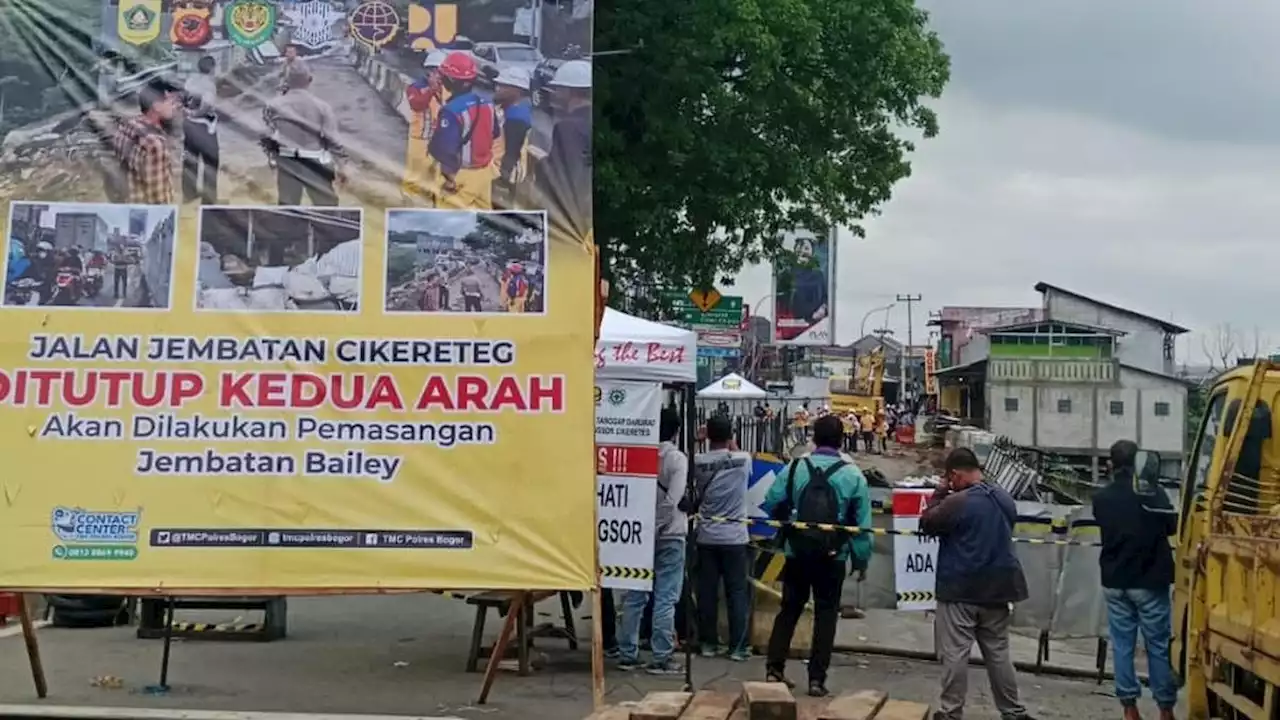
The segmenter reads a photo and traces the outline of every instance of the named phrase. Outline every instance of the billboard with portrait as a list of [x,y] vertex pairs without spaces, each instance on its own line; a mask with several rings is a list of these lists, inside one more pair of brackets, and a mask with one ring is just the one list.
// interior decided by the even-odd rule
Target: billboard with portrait
[[60,589],[305,591],[440,588],[588,588],[594,584],[593,277],[591,198],[591,17],[576,3],[541,3],[513,17],[480,0],[435,4],[382,0],[20,0],[0,7],[0,215],[8,225],[0,353],[0,444],[9,467],[0,511],[0,589]]
[[831,345],[834,341],[833,245],[830,238],[803,231],[786,234],[783,240],[784,257],[774,262],[773,284],[774,290],[774,341],[780,345]]

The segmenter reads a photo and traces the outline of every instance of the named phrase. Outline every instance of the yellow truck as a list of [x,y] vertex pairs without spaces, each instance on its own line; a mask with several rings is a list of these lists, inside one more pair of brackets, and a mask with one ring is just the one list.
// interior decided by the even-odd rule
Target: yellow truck
[[1280,364],[1262,361],[1224,374],[1213,383],[1181,488],[1174,603],[1172,661],[1184,684],[1191,718],[1195,720],[1224,719],[1275,720],[1280,717],[1280,552],[1280,408]]

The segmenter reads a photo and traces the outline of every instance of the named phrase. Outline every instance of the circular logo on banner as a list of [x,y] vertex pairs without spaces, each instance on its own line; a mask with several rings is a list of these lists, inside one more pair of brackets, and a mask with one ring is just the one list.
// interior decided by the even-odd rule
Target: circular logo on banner
[[186,48],[197,48],[207,44],[212,37],[212,30],[210,22],[210,11],[208,7],[185,6],[174,8],[173,15],[171,38],[174,44]]
[[382,0],[366,0],[351,12],[349,23],[352,34],[356,39],[374,48],[379,48],[390,42],[399,31],[400,19],[394,7]]
[[603,392],[601,386],[594,386],[594,402],[597,406],[601,403],[602,399]]
[[609,392],[609,402],[613,405],[617,406],[625,403],[627,395],[626,390],[621,388],[615,388]]
[[261,0],[235,0],[225,10],[225,24],[228,37],[237,45],[250,49],[258,46],[270,39],[274,31],[276,22],[276,7]]

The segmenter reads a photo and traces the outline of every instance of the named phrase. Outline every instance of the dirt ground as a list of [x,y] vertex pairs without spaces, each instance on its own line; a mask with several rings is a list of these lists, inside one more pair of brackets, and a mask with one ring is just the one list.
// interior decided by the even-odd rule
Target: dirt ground
[[[38,634],[52,692],[45,704],[219,710],[427,715],[441,717],[546,720],[572,720],[587,716],[591,702],[588,650],[569,651],[562,641],[538,641],[542,669],[525,679],[508,672],[499,676],[489,706],[475,707],[481,676],[463,672],[473,610],[461,602],[429,594],[389,597],[290,599],[289,638],[267,644],[201,641],[174,642],[169,693],[156,694],[147,690],[158,681],[161,642],[136,639],[132,628],[89,630],[42,629]],[[829,683],[834,691],[881,688],[894,697],[932,703],[939,670],[934,663],[899,660],[877,655],[837,655]],[[1108,685],[1024,673],[1020,680],[1024,699],[1035,718],[1101,718],[1120,715]],[[0,637],[0,704],[36,703],[20,637]],[[695,687],[729,690],[738,682],[764,676],[762,659],[740,664],[694,658]],[[606,678],[610,703],[634,700],[653,690],[679,689],[681,678],[659,678],[610,670]],[[972,672],[970,720],[996,720],[981,667]],[[840,634],[856,636],[869,631],[857,621],[844,621]],[[797,661],[788,674],[802,680],[804,669]],[[491,620],[489,638],[496,634],[498,622]]]

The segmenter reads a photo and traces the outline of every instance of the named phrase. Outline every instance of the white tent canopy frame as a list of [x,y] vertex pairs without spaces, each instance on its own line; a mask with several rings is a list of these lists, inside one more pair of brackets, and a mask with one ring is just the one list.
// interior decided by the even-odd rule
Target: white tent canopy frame
[[768,397],[767,392],[736,373],[729,373],[697,392],[698,398],[705,399],[732,400],[761,399]]
[[596,375],[597,379],[616,380],[649,381],[664,383],[696,383],[696,333],[629,315],[607,307],[604,314],[596,347]]

